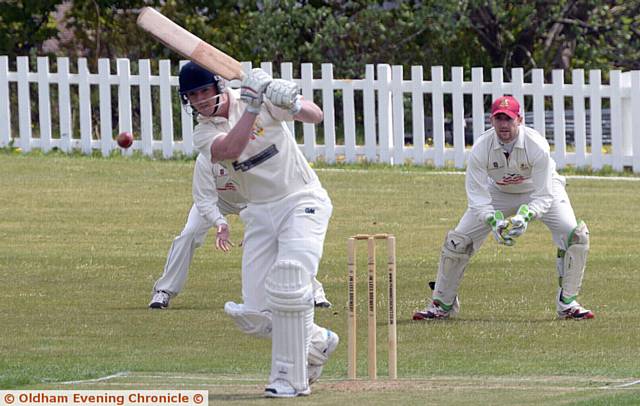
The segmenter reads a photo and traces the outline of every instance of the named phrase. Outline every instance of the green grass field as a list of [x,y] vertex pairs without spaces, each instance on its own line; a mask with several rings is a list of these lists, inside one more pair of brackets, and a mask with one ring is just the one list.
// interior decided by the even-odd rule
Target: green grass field
[[[336,331],[343,339],[311,397],[292,401],[313,404],[491,404],[634,405],[640,403],[640,324],[637,208],[640,204],[640,181],[603,179],[568,179],[568,191],[578,216],[586,221],[591,231],[591,250],[580,301],[596,313],[596,319],[584,322],[556,320],[554,298],[556,289],[555,252],[550,235],[541,223],[534,223],[514,248],[502,247],[488,239],[468,268],[460,293],[462,311],[457,319],[432,323],[411,322],[412,311],[425,306],[426,282],[434,278],[441,243],[448,229],[454,226],[466,207],[462,174],[443,174],[423,169],[373,167],[366,170],[319,169],[319,175],[335,206],[319,275],[334,308],[315,312],[318,323]],[[191,203],[192,160],[170,161],[31,154],[24,156],[0,150],[0,389],[209,389],[211,404],[280,404],[261,398],[270,365],[270,342],[242,335],[222,310],[226,300],[240,301],[240,249],[226,255],[214,250],[212,237],[197,251],[185,291],[173,300],[169,311],[151,311],[146,308],[153,282],[160,276],[171,240],[182,228]],[[355,233],[394,232],[398,241],[398,381],[387,381],[384,266],[380,265],[378,317],[379,381],[346,381],[346,238]],[[359,376],[366,376],[366,348],[365,279],[359,279]],[[243,229],[237,218],[230,221],[237,242]],[[360,275],[364,277],[366,249],[359,249]],[[379,264],[384,264],[384,252],[381,248]]]

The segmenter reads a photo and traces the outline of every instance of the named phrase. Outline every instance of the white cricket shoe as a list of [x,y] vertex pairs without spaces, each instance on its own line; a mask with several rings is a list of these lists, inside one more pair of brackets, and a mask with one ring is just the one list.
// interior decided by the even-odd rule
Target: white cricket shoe
[[323,288],[324,287],[320,286],[314,292],[314,303],[315,307],[325,308],[329,308],[332,306],[331,302],[327,299]]
[[325,329],[326,333],[325,340],[318,343],[312,343],[308,355],[308,377],[310,385],[316,382],[320,377],[324,366],[328,360],[329,356],[335,351],[339,343],[339,336],[335,333],[328,329]]
[[150,303],[149,304],[149,308],[154,309],[166,309],[169,305],[170,295],[164,291],[156,291],[153,295]]
[[265,397],[274,398],[290,398],[300,396],[307,396],[312,392],[308,385],[303,391],[299,391],[292,387],[290,383],[282,379],[276,379],[265,388]]
[[579,304],[576,300],[572,300],[569,304],[564,303],[561,298],[562,296],[562,289],[559,289],[556,301],[557,315],[562,319],[567,319],[582,320],[591,319],[595,317],[594,313],[590,310],[586,309]]

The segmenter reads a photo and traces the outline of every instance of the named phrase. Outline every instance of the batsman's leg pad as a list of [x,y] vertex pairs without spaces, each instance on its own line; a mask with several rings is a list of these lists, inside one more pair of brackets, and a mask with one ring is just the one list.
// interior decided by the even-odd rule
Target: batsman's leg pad
[[578,295],[581,285],[586,265],[589,248],[589,231],[586,225],[583,221],[579,221],[578,224],[569,235],[568,240],[568,249],[563,253],[559,250],[558,261],[558,270],[563,297],[569,300],[574,298]]
[[435,287],[433,294],[433,299],[439,301],[446,306],[452,306],[456,300],[457,292],[466,267],[473,252],[473,242],[470,237],[451,229],[448,233],[442,248]]
[[272,313],[272,365],[270,379],[271,384],[280,379],[288,382],[300,395],[309,392],[307,368],[307,357],[313,325],[314,303],[310,272],[305,269],[299,261],[281,260],[276,262],[270,271],[265,282],[268,306]]
[[232,318],[240,330],[247,334],[262,338],[271,338],[272,324],[271,313],[268,311],[259,311],[251,309],[247,309],[243,304],[237,304],[233,302],[227,302],[224,307],[225,312]]

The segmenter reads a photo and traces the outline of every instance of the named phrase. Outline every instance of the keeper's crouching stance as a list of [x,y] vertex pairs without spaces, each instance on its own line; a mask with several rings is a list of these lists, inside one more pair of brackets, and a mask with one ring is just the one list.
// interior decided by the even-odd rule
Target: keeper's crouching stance
[[526,231],[529,222],[537,219],[545,224],[552,234],[553,240],[558,249],[557,268],[559,286],[556,298],[556,309],[559,317],[580,320],[594,318],[593,312],[582,307],[576,300],[583,278],[589,247],[589,232],[584,222],[577,221],[565,188],[565,179],[556,172],[555,163],[550,156],[548,142],[534,130],[521,125],[520,105],[513,97],[505,96],[493,101],[491,118],[493,127],[477,140],[472,149],[468,164],[465,183],[468,200],[468,208],[455,229],[448,232],[442,248],[432,300],[425,310],[415,312],[413,320],[442,319],[458,314],[460,308],[458,290],[467,265],[471,257],[482,245],[488,234],[492,233],[498,243],[510,246]]
[[203,86],[185,93],[183,100],[198,112],[198,123],[194,132],[194,143],[200,152],[225,168],[238,190],[247,200],[247,207],[239,213],[245,228],[242,267],[242,304],[228,302],[224,308],[243,332],[272,339],[272,371],[265,392],[267,397],[292,397],[310,394],[310,385],[318,378],[330,354],[336,349],[339,339],[335,333],[314,324],[312,279],[317,273],[329,220],[332,212],[332,204],[315,173],[298,148],[296,141],[285,122],[295,120],[307,123],[320,123],[324,115],[318,106],[300,96],[294,83],[272,78],[261,69],[254,69],[243,79],[240,92],[222,88],[219,78],[191,62],[182,68],[180,75],[189,75],[203,82]]

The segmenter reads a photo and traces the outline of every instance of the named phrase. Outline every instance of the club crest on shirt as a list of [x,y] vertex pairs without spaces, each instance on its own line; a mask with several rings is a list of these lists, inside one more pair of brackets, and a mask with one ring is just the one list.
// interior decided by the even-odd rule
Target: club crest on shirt
[[257,137],[261,137],[264,136],[265,131],[258,120],[257,120],[253,127],[251,136],[250,137],[251,140],[255,140]]

